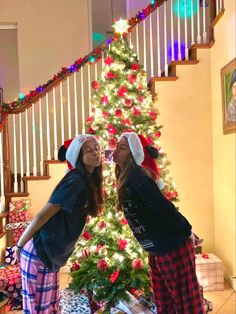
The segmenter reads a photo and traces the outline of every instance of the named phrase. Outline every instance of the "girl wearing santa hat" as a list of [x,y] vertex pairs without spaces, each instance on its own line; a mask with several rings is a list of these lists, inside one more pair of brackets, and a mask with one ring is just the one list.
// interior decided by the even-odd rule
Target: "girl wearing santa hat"
[[67,160],[69,171],[57,185],[44,208],[36,215],[16,245],[16,257],[21,264],[23,304],[24,313],[37,314],[43,313],[45,314],[58,313],[59,299],[59,277],[58,279],[59,270],[67,261],[74,249],[77,241],[86,223],[87,215],[96,216],[100,213],[103,204],[102,187],[102,169],[100,149],[98,141],[95,136],[84,134],[86,135],[80,135],[71,140],[65,141],[64,145],[59,149],[58,159],[61,161]]
[[144,137],[140,136],[133,132],[128,133],[123,133],[113,154],[113,160],[116,164],[116,174],[118,186],[118,209],[123,210],[129,225],[134,235],[144,250],[149,252],[150,275],[151,279],[154,301],[156,305],[158,314],[202,314],[204,313],[202,296],[195,272],[195,258],[193,244],[190,238],[192,228],[188,221],[160,191],[155,181],[158,177],[158,169],[154,164],[155,150],[151,149]]

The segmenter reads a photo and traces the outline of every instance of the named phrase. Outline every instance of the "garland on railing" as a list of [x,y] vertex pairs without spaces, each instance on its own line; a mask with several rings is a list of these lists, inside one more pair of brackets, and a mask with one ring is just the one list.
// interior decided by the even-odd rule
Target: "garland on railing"
[[[80,68],[88,63],[93,64],[100,60],[102,51],[105,51],[111,43],[119,38],[119,36],[115,34],[113,37],[109,38],[102,44],[96,48],[90,53],[83,58],[77,59],[73,64],[68,67],[62,67],[60,71],[56,74],[46,83],[35,88],[35,90],[31,91],[27,94],[22,96],[15,100],[7,103],[3,103],[2,109],[0,106],[0,130],[1,128],[1,124],[8,114],[16,110],[26,107],[26,104],[34,101],[46,92],[53,86],[62,81],[73,73],[75,72],[79,72]],[[135,25],[139,23],[143,20],[147,18],[150,14],[152,12],[166,0],[152,0],[150,4],[144,9],[136,14],[136,16],[129,19],[129,26],[128,32],[131,32]]]

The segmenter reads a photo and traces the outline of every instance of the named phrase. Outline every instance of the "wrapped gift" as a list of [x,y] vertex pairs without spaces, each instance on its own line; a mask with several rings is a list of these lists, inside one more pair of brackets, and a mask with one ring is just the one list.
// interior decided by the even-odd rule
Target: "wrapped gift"
[[61,290],[60,293],[60,300],[61,314],[91,314],[91,311],[89,303],[89,298],[84,295],[79,294],[67,288],[68,289]]
[[5,265],[15,265],[17,262],[14,256],[14,247],[6,247],[5,258]]
[[196,273],[200,284],[204,289],[204,291],[208,291],[223,290],[224,288],[224,272],[223,263],[218,257],[213,254],[208,253],[210,254],[196,254]]
[[127,293],[129,297],[129,301],[120,301],[116,304],[116,308],[121,310],[125,312],[127,314],[154,314],[149,309],[139,302],[139,300],[137,299],[131,294],[127,291]]
[[29,199],[24,199],[26,200],[20,200],[12,202],[9,205],[10,210],[9,213],[9,224],[7,224],[6,229],[9,230],[13,230],[13,244],[15,245],[25,230],[31,219],[30,209],[31,207],[31,203]]
[[21,279],[20,268],[19,264],[15,264],[17,265],[12,265],[2,266],[0,269],[0,290],[4,290],[8,287],[21,282]]
[[22,200],[11,202],[9,205],[9,210],[10,208],[9,215],[9,222],[12,223],[17,223],[26,221],[31,220],[30,209],[31,207],[31,203],[29,199],[24,199],[26,200]]

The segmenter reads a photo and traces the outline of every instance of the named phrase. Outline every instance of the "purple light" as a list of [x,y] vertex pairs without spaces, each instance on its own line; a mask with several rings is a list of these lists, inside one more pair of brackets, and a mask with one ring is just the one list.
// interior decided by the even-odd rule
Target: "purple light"
[[[178,42],[176,42],[178,41],[174,42],[174,60],[178,60]],[[181,59],[183,60],[185,56],[185,45],[184,43],[180,43]],[[170,44],[168,51],[168,56],[171,61],[172,59],[172,48]]]
[[111,38],[108,38],[106,41],[107,46],[108,45],[111,44],[112,41]]
[[42,92],[44,90],[43,86],[40,86],[35,89],[39,92]]
[[139,12],[137,15],[139,19],[143,20],[145,17],[145,16],[144,12]]
[[70,66],[69,69],[70,72],[74,72],[76,70],[76,66],[74,64]]

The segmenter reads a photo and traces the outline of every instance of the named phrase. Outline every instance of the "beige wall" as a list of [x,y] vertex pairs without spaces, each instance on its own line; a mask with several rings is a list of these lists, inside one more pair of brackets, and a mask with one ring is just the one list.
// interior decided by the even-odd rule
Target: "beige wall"
[[[215,28],[215,34],[216,42],[211,51],[211,72],[212,94],[212,121],[213,151],[214,202],[215,245],[215,251],[218,256],[223,259],[228,277],[236,275],[236,217],[235,213],[236,209],[236,201],[235,197],[236,185],[235,153],[236,145],[236,140],[235,133],[231,134],[223,135],[222,122],[222,111],[220,70],[236,56],[236,6],[235,1],[229,0],[225,0],[225,13]],[[236,281],[234,278],[234,287],[236,290]]]
[[156,82],[156,91],[158,94],[158,101],[157,105],[160,112],[159,120],[159,124],[163,125],[161,140],[161,147],[167,153],[167,157],[171,164],[169,167],[171,177],[173,178],[180,196],[180,202],[177,204],[182,212],[191,223],[195,232],[204,239],[203,251],[214,252],[214,233],[213,210],[213,184],[212,151],[211,95],[210,72],[210,49],[203,49],[198,52],[199,63],[195,65],[183,65],[177,66],[177,72],[178,80],[173,82],[168,81]]
[[56,73],[60,70],[62,66],[69,66],[78,57],[82,57],[90,51],[89,43],[90,33],[89,34],[90,25],[88,9],[88,4],[89,0],[49,0],[36,1],[30,0],[0,0],[0,23],[17,23],[18,42],[19,64],[20,92],[27,92],[33,89],[40,84],[46,83]]

